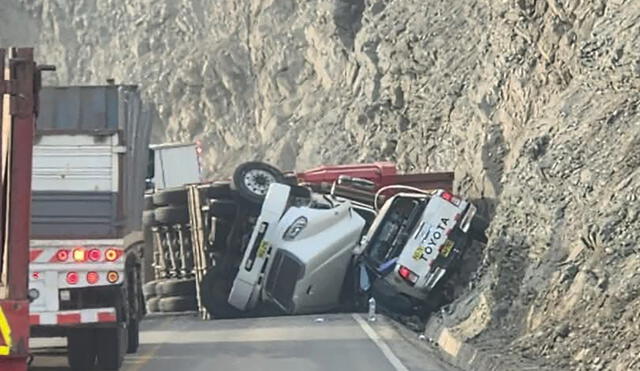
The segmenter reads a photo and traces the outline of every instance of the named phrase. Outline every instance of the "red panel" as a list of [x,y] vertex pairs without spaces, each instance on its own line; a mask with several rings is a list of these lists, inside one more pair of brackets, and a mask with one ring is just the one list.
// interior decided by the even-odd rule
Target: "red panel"
[[[9,106],[11,118],[11,133],[8,147],[1,150],[9,153],[8,173],[7,184],[2,184],[2,209],[0,214],[8,218],[1,220],[0,229],[6,233],[0,240],[9,250],[4,253],[6,257],[8,298],[0,303],[11,330],[11,347],[8,358],[0,356],[0,371],[25,371],[28,352],[29,318],[27,297],[28,283],[30,210],[31,202],[31,186],[32,156],[36,108],[36,91],[39,85],[39,79],[33,57],[33,48],[11,49],[9,61],[10,83],[5,82],[4,68],[0,68],[0,81],[3,88],[10,88],[11,97]],[[5,56],[0,54],[3,63]]]
[[40,323],[40,316],[38,315],[29,315],[29,321],[30,325],[39,325]]
[[11,177],[9,205],[10,209],[9,226],[8,245],[12,249],[9,253],[9,297],[18,300],[25,300],[27,296],[28,280],[30,214],[31,198],[32,155],[35,124],[34,77],[36,72],[33,60],[33,49],[27,48],[12,49],[10,57],[10,67],[16,91],[20,98],[12,98],[11,110],[13,117],[12,145],[12,158],[10,171]]
[[81,323],[81,316],[78,312],[74,314],[58,314],[57,317],[57,323],[60,324],[72,324]]
[[98,322],[116,322],[117,319],[115,314],[114,313],[106,312],[99,312],[98,315]]
[[33,249],[29,251],[29,262],[33,262],[34,261],[41,255],[43,251],[42,249],[38,250],[33,250]]
[[323,166],[297,174],[299,182],[306,183],[333,183],[340,175],[344,175],[359,178],[363,178],[374,182],[378,188],[385,184],[384,180],[395,175],[397,171],[395,164],[388,162],[376,162],[378,163],[366,164],[338,165],[332,166]]

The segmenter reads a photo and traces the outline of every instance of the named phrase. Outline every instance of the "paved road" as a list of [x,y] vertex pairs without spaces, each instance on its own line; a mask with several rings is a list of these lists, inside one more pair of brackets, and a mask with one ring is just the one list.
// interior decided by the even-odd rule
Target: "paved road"
[[[161,371],[260,370],[304,371],[327,370],[360,370],[403,371],[407,370],[448,371],[453,370],[439,360],[425,345],[419,343],[415,335],[396,328],[382,317],[377,323],[370,324],[359,315],[342,314],[340,315],[287,317],[215,321],[201,321],[191,316],[165,317],[152,317],[143,322],[142,344],[139,353],[127,357],[122,371]],[[35,358],[32,371],[57,371],[67,370],[64,342],[60,340],[34,339],[33,343]]]

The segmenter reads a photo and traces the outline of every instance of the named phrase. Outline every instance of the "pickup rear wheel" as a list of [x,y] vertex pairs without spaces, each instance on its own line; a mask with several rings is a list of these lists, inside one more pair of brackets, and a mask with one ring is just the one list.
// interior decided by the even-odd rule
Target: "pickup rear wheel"
[[73,329],[67,334],[68,360],[69,364],[72,371],[88,371],[93,370],[96,363],[97,347],[95,334],[93,330],[89,329]]
[[97,349],[97,354],[98,364],[103,370],[110,371],[116,371],[120,369],[124,359],[125,351],[127,348],[127,334],[125,328],[119,325],[114,328],[106,328],[98,329],[96,333],[99,339],[100,345]]
[[261,204],[269,188],[272,183],[283,183],[285,180],[283,173],[278,169],[265,163],[259,162],[247,162],[238,166],[234,172],[231,184],[231,189],[235,191],[241,198],[254,204]]
[[469,229],[469,234],[472,239],[485,244],[489,241],[486,235],[486,230],[489,226],[489,222],[482,216],[477,214],[472,218]]

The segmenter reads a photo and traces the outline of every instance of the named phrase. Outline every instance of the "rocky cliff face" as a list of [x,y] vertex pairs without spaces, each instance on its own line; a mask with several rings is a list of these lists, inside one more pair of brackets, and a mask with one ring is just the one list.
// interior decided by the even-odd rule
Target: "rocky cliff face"
[[14,0],[0,12],[0,40],[3,44],[34,43],[42,60],[59,66],[53,83],[96,83],[113,76],[119,82],[140,84],[149,100],[156,103],[158,119],[155,140],[202,140],[206,145],[207,168],[211,174],[227,174],[239,160],[264,159],[291,170],[326,163],[378,160],[393,160],[406,170],[456,170],[458,191],[479,199],[493,218],[490,243],[478,254],[482,257],[476,277],[444,318],[468,339],[546,361],[555,368],[628,370],[640,367],[640,326],[639,198],[640,194],[640,3],[633,0],[429,0],[328,0],[311,2],[288,0],[238,0],[234,1],[168,0],[126,2],[113,0],[44,1]]

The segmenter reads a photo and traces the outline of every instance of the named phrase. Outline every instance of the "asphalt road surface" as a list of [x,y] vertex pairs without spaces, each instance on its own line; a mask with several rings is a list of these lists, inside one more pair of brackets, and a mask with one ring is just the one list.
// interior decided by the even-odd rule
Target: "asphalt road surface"
[[[383,317],[378,317],[378,321],[371,323],[358,314],[341,314],[337,315],[284,317],[232,320],[202,321],[193,316],[159,316],[148,318],[143,323],[139,353],[127,356],[122,371],[154,371],[267,370],[289,371],[342,370],[357,371],[362,370],[403,371],[407,370],[450,371],[454,369],[436,357],[436,353],[418,339],[415,334],[398,327]],[[32,350],[35,357],[30,371],[68,371],[63,339],[32,339]]]

